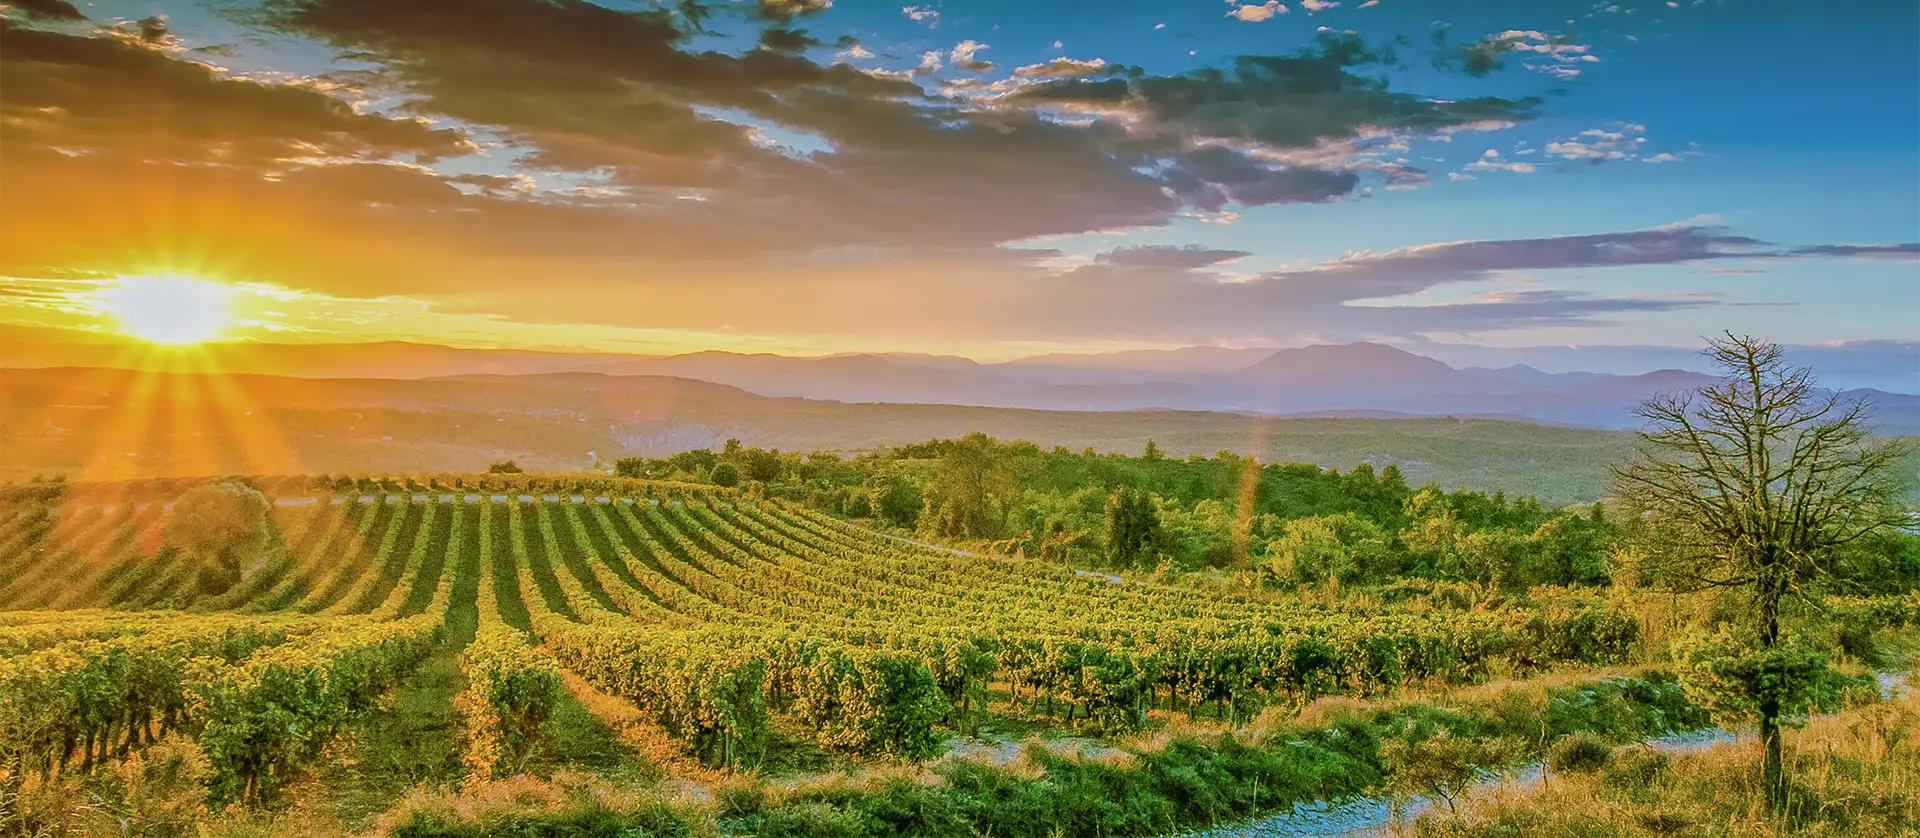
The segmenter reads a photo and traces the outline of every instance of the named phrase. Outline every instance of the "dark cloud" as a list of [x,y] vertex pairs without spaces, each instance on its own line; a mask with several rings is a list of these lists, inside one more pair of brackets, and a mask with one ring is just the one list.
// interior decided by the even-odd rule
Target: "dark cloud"
[[[904,79],[871,75],[844,64],[818,65],[799,53],[820,43],[761,6],[755,16],[780,23],[761,32],[762,48],[737,55],[690,48],[687,11],[617,11],[577,0],[476,0],[455,16],[430,0],[272,0],[259,20],[282,30],[308,35],[381,65],[380,77],[414,98],[412,109],[490,127],[526,150],[527,167],[601,173],[639,208],[666,211],[696,189],[704,204],[744,229],[803,218],[818,223],[824,245],[946,246],[1164,222],[1182,210],[1333,200],[1352,194],[1361,178],[1356,172],[1258,160],[1245,151],[1196,147],[1195,138],[1302,146],[1350,137],[1362,126],[1440,128],[1492,116],[1516,118],[1530,113],[1531,103],[1489,99],[1450,103],[1393,91],[1352,71],[1384,57],[1353,38],[1335,37],[1291,57],[1243,56],[1228,71],[1155,78],[1133,69],[1104,83],[1058,78],[1097,65],[1063,61],[1022,71],[1020,78],[1056,77],[991,101],[933,93]],[[720,111],[733,111],[814,136],[831,149],[800,160],[763,142],[739,120]],[[1160,120],[1107,119],[1067,124],[1048,115],[1059,108],[1099,100],[1105,89],[1121,109],[1152,111]],[[953,53],[956,67],[986,68],[973,54],[985,46],[964,41]],[[771,5],[816,10],[823,3]]]
[[116,37],[112,32],[82,36],[30,29],[0,19],[0,116],[8,124],[0,139],[10,166],[45,157],[87,154],[260,168],[287,156],[410,156],[430,160],[471,150],[472,146],[458,130],[432,128],[422,121],[358,113],[336,96],[299,83],[271,83],[227,76],[206,65],[182,59],[145,42],[168,37],[163,22],[140,22],[138,38]]
[[764,48],[781,52],[802,52],[807,49],[823,45],[823,42],[813,37],[803,30],[777,27],[770,27],[760,32],[759,43]]
[[1208,68],[1170,76],[1150,76],[1136,71],[1103,79],[1059,79],[1031,85],[1016,95],[1025,100],[1053,105],[1124,111],[1169,136],[1192,135],[1288,148],[1309,148],[1324,141],[1354,138],[1364,129],[1431,131],[1491,119],[1516,120],[1532,118],[1540,100],[1482,97],[1452,102],[1390,89],[1383,79],[1361,75],[1359,69],[1392,63],[1390,53],[1371,47],[1355,35],[1323,33],[1319,46],[1286,56],[1245,55],[1235,58],[1226,69]]
[[1230,203],[1246,207],[1282,203],[1316,203],[1349,196],[1360,183],[1359,174],[1349,171],[1331,171],[1295,166],[1282,166],[1257,160],[1245,153],[1221,146],[1207,146],[1179,155],[1163,175],[1168,186],[1189,205],[1208,211],[1218,211]]
[[152,45],[166,44],[174,40],[165,16],[149,16],[137,20],[134,24],[134,30],[141,42]]
[[65,0],[10,0],[4,5],[8,8],[17,9],[30,17],[46,20],[65,21],[83,21],[88,19],[75,6]]

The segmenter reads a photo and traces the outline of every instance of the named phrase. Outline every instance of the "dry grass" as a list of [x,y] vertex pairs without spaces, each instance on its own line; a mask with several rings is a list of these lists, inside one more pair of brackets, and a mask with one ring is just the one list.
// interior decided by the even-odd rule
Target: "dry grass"
[[[712,809],[712,790],[687,784],[665,783],[655,787],[639,787],[587,773],[560,770],[547,780],[524,774],[476,785],[459,792],[416,788],[380,818],[371,835],[384,835],[421,813],[443,823],[483,823],[514,818],[562,817],[583,811],[633,812],[661,805],[682,811],[703,812]],[[695,818],[696,827],[705,820]]]
[[[1637,778],[1622,770],[1605,769],[1593,775],[1557,775],[1544,784],[1495,790],[1464,805],[1457,816],[1434,812],[1395,829],[1400,838],[1450,838],[1454,836],[1568,836],[1572,838],[1652,838],[1659,835],[1692,838],[1784,838],[1788,836],[1886,838],[1920,836],[1920,692],[1911,692],[1904,699],[1857,706],[1787,734],[1788,764],[1794,788],[1790,809],[1777,816],[1766,811],[1760,783],[1760,748],[1752,738],[1673,758],[1668,766]],[[1615,766],[1626,765],[1624,749],[1615,752]]]

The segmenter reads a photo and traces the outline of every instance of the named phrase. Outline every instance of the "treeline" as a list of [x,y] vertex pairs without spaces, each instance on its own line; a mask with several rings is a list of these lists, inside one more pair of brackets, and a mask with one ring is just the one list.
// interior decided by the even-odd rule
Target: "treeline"
[[[1052,448],[975,433],[956,439],[939,439],[845,460],[830,453],[799,454],[749,447],[731,439],[721,451],[695,450],[661,458],[626,458],[615,463],[620,476],[740,487],[745,494],[799,502],[822,512],[862,520],[885,530],[1084,567],[1191,572],[1213,568],[1243,573],[1267,586],[1374,586],[1410,577],[1516,591],[1540,585],[1602,586],[1621,574],[1634,523],[1612,520],[1604,503],[1554,508],[1527,497],[1408,484],[1395,464],[1379,469],[1364,463],[1344,472],[1309,464],[1272,464],[1223,450],[1212,456],[1166,457],[1151,440],[1140,456]],[[1915,538],[1895,533],[1862,544],[1839,557],[1839,574],[1862,593],[1902,591],[1920,583],[1920,550]]]

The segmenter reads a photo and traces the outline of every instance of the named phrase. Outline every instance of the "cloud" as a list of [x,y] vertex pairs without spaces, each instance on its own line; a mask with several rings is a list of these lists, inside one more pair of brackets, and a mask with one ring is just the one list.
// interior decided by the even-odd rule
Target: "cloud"
[[1053,59],[1044,64],[1023,65],[1012,70],[1013,76],[1020,78],[1073,78],[1097,74],[1107,68],[1108,64],[1103,58],[1096,58],[1083,61],[1062,56]]
[[[1533,116],[1534,100],[1448,99],[1381,83],[1386,57],[1352,36],[1328,36],[1297,53],[1233,57],[1219,67],[1174,74],[1064,57],[962,87],[822,61],[803,19],[824,4],[715,4],[706,11],[618,10],[576,0],[473,0],[454,14],[434,0],[285,0],[233,19],[259,30],[241,43],[276,39],[334,50],[344,68],[321,78],[240,76],[204,63],[188,30],[145,44],[133,28],[73,36],[6,23],[0,173],[6,184],[0,267],[49,264],[114,273],[145,269],[174,242],[209,242],[206,270],[340,296],[426,295],[554,323],[626,322],[689,329],[861,331],[872,323],[830,302],[852,295],[902,325],[934,302],[964,329],[1003,336],[1046,334],[1043,324],[998,326],[984,300],[1047,301],[1060,280],[1020,244],[1045,237],[1168,225],[1181,218],[1227,221],[1246,206],[1347,200],[1374,186],[1415,187],[1427,176],[1407,161],[1402,138],[1501,128]],[[1236,250],[1116,251],[1085,266],[1154,289],[1174,271],[1209,296],[1222,280],[1207,273]],[[704,14],[730,14],[754,27],[760,45],[724,51],[704,35]],[[978,61],[982,44],[934,51],[938,68]],[[1124,329],[1181,329],[1144,308]],[[859,41],[833,43],[848,58]]]
[[8,0],[7,7],[17,9],[30,17],[46,20],[67,21],[84,21],[88,18],[73,5],[65,0]]
[[1179,155],[1161,173],[1170,190],[1186,204],[1208,212],[1219,212],[1229,203],[1247,207],[1281,203],[1313,203],[1334,200],[1351,194],[1359,185],[1359,176],[1352,172],[1340,172],[1304,167],[1275,166],[1225,146],[1204,146]]
[[1245,22],[1260,22],[1288,13],[1288,8],[1277,0],[1268,0],[1264,3],[1256,5],[1252,4],[1239,5],[1227,14]]
[[1544,146],[1544,154],[1564,160],[1597,165],[1612,161],[1636,161],[1655,164],[1679,162],[1687,158],[1701,156],[1701,152],[1692,147],[1679,153],[1662,152],[1649,156],[1644,154],[1646,142],[1645,126],[1635,123],[1621,123],[1608,128],[1588,129],[1570,137],[1550,142]]
[[1147,247],[1113,250],[1084,265],[1051,273],[1045,278],[993,283],[985,290],[1009,316],[1002,329],[1038,328],[1042,319],[1023,320],[1023,312],[1044,312],[1052,334],[1166,340],[1275,339],[1304,330],[1350,339],[1368,336],[1470,333],[1554,326],[1595,326],[1624,313],[1689,309],[1726,304],[1711,295],[1600,296],[1569,289],[1506,289],[1438,303],[1422,296],[1440,288],[1489,282],[1511,273],[1710,262],[1768,252],[1768,244],[1696,221],[1642,230],[1533,239],[1447,242],[1378,253],[1362,253],[1308,267],[1229,278],[1209,270],[1237,253],[1196,248]]
[[1302,8],[1311,14],[1315,14],[1335,8],[1339,7],[1341,3],[1331,0],[1301,0],[1300,4]]
[[169,37],[163,21],[141,20],[135,37],[118,37],[113,30],[83,36],[31,29],[0,19],[0,70],[6,80],[6,96],[0,99],[0,145],[13,165],[79,155],[118,159],[159,159],[262,170],[276,168],[292,157],[406,157],[428,161],[473,151],[473,143],[459,130],[432,127],[424,120],[357,112],[316,80],[261,81],[242,77],[172,54],[161,46]]
[[875,57],[875,53],[865,48],[857,39],[849,37],[843,37],[836,44],[838,50],[835,57],[843,59],[867,59]]
[[809,16],[823,12],[833,6],[833,0],[759,0],[758,12],[762,17],[781,22],[789,21],[797,17]]
[[950,60],[956,69],[974,73],[983,73],[996,69],[994,64],[976,57],[976,53],[989,48],[989,46],[969,39],[961,41],[953,47],[950,53]]
[[1195,246],[1178,247],[1174,246],[1145,245],[1119,248],[1096,255],[1095,264],[1119,267],[1196,269],[1236,260],[1251,255],[1250,251],[1211,249]]
[[1920,243],[1901,243],[1897,244],[1839,245],[1818,245],[1795,248],[1789,254],[1794,256],[1831,257],[1875,261],[1899,261],[1920,260]]
[[930,26],[937,26],[940,19],[940,12],[930,6],[906,6],[901,9],[903,15],[912,21],[926,23]]
[[1025,100],[1121,117],[1136,127],[1136,131],[1195,136],[1285,148],[1311,147],[1323,141],[1353,138],[1366,129],[1431,131],[1489,120],[1530,119],[1539,100],[1487,98],[1447,100],[1390,91],[1354,70],[1384,62],[1386,56],[1353,35],[1322,33],[1318,48],[1287,56],[1238,56],[1224,69],[1208,69],[1175,75],[1053,80],[1024,88],[1017,96]]
[[1523,161],[1509,161],[1502,159],[1500,153],[1494,149],[1487,149],[1482,157],[1466,165],[1465,169],[1475,171],[1504,171],[1523,174],[1530,174],[1535,172],[1536,168],[1533,164]]
[[[1530,71],[1552,76],[1564,82],[1581,76],[1584,66],[1600,62],[1588,45],[1574,43],[1571,28],[1562,35],[1551,35],[1535,30],[1506,30],[1442,53],[1435,60],[1436,65],[1455,67],[1472,76],[1484,76],[1505,67],[1505,57],[1517,53],[1525,57],[1523,66]],[[1443,27],[1435,32],[1436,44],[1444,47],[1448,30]]]

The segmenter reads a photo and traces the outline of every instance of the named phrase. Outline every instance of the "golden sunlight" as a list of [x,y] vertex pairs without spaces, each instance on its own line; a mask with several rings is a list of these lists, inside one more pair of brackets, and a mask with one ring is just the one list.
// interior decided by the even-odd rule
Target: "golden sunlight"
[[163,276],[125,276],[117,279],[101,293],[97,307],[100,312],[115,319],[124,334],[154,343],[175,345],[194,344],[214,339],[232,323],[231,299],[234,289],[222,284],[194,278]]

